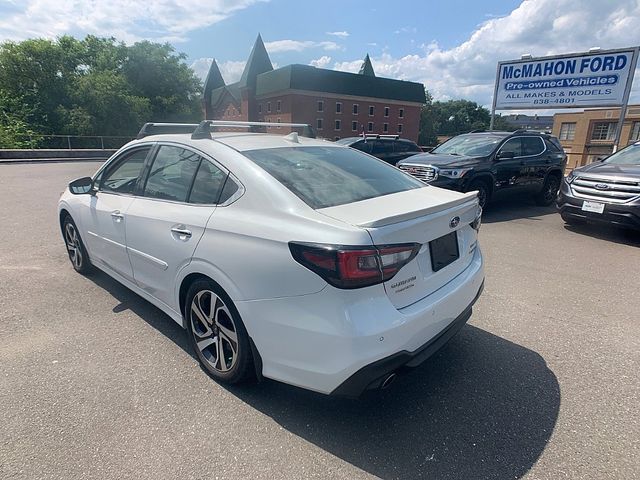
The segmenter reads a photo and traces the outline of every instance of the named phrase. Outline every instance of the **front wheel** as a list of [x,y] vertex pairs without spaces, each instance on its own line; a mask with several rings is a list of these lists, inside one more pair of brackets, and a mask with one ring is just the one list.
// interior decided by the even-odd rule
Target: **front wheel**
[[92,268],[86,249],[79,234],[77,227],[70,215],[67,215],[63,222],[63,234],[69,258],[73,267],[78,273],[85,274],[90,273]]
[[484,209],[489,199],[489,190],[487,185],[485,181],[479,180],[473,180],[467,189],[467,192],[478,191],[477,195],[480,207]]
[[556,198],[560,185],[560,180],[557,176],[553,175],[549,175],[544,182],[542,190],[535,196],[535,200],[537,205],[542,206],[548,206],[552,204]]
[[252,361],[249,337],[235,306],[226,293],[215,283],[206,279],[195,281],[190,287],[186,297],[185,318],[190,342],[202,366],[206,372],[217,380],[230,384],[242,382],[248,378],[252,370]]

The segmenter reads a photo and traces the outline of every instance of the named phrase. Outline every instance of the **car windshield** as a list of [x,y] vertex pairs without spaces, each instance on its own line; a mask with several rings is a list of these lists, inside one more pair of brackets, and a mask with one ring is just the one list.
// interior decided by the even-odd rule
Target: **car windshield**
[[345,204],[413,189],[426,187],[422,182],[383,162],[352,148],[315,146],[313,147],[286,147],[246,151],[242,153],[266,171],[312,208],[317,209]]
[[468,134],[454,137],[434,149],[431,153],[438,154],[445,154],[471,156],[482,156],[489,155],[498,145],[504,138],[503,136],[493,135],[472,135]]
[[617,164],[640,165],[640,142],[638,142],[625,148],[614,154],[605,159],[603,163]]

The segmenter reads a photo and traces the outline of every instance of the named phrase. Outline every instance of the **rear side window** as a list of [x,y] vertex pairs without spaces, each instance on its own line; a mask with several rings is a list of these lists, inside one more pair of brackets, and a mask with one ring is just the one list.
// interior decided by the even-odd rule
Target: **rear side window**
[[367,153],[371,153],[372,152],[372,148],[375,142],[376,141],[367,141],[361,140],[351,145],[351,147],[356,149]]
[[193,152],[179,147],[163,145],[159,148],[147,179],[144,191],[144,196],[148,197],[182,202],[186,201],[195,174],[200,162],[200,156]]
[[217,204],[222,189],[225,183],[227,176],[226,172],[224,172],[219,168],[210,162],[203,159],[199,167],[194,181],[189,198],[189,203],[200,204]]
[[393,152],[393,145],[391,141],[387,140],[377,140],[374,145],[372,151],[373,155],[377,155],[382,154],[389,153]]
[[426,187],[422,182],[381,161],[372,158],[350,148],[314,146],[316,147],[290,147],[255,150],[242,153],[270,174],[312,208],[317,209],[350,203],[403,191]]
[[515,157],[522,156],[522,144],[520,138],[513,138],[505,142],[500,149],[500,152],[513,152]]
[[400,142],[395,142],[395,151],[400,153],[409,152],[419,152],[421,151],[419,147],[415,144],[411,142],[405,141],[398,141]]
[[543,140],[539,137],[522,137],[522,150],[524,156],[532,156],[541,154],[544,151],[545,147]]

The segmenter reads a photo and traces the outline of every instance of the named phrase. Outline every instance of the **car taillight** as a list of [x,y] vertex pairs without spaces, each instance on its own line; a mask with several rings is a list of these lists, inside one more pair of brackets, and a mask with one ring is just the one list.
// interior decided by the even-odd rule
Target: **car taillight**
[[340,288],[348,289],[365,287],[384,282],[392,278],[399,270],[416,256],[422,246],[418,243],[378,246],[345,246],[289,242],[289,246],[292,256],[296,261],[320,276],[331,285]]

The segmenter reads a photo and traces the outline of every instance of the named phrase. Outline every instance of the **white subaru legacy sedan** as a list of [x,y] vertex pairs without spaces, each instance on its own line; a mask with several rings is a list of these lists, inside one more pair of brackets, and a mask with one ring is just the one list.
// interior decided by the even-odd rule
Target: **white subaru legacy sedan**
[[286,135],[237,132],[210,132],[217,126],[261,126],[257,124],[206,121],[198,125],[146,124],[139,138],[120,149],[94,175],[71,182],[59,201],[59,220],[71,263],[80,274],[98,268],[152,303],[184,327],[202,367],[217,380],[231,383],[262,376],[326,394],[357,396],[367,389],[387,387],[400,371],[420,364],[453,336],[469,318],[484,283],[483,261],[477,238],[481,212],[475,192],[464,194],[427,185],[398,169],[355,149],[293,133]]

